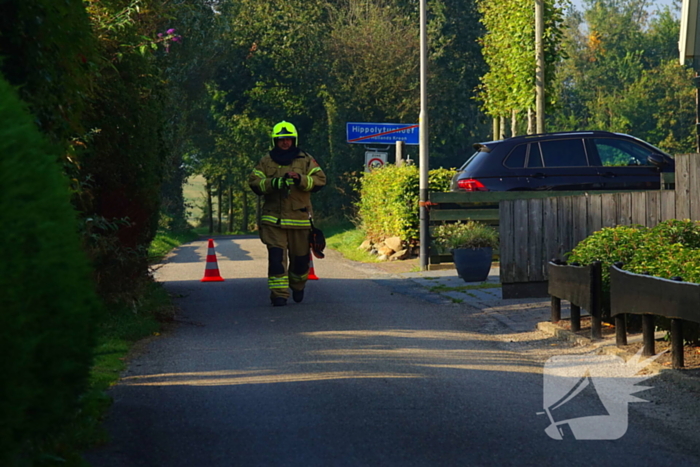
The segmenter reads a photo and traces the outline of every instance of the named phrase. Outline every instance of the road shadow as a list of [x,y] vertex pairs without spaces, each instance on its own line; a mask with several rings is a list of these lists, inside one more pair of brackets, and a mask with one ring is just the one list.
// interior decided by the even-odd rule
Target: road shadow
[[241,236],[226,236],[202,237],[197,241],[185,244],[177,248],[168,256],[163,261],[163,263],[205,263],[208,251],[207,246],[209,237],[214,240],[214,251],[218,258],[225,258],[234,261],[251,261],[253,258],[248,251],[242,248],[235,240],[254,239],[259,238],[254,235],[243,235]]

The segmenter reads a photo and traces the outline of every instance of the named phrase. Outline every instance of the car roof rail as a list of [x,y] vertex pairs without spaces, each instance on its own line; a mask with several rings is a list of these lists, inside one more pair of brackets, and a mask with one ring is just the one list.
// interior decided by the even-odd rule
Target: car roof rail
[[537,137],[552,136],[558,136],[581,135],[605,135],[607,136],[619,134],[607,131],[599,130],[574,130],[570,131],[550,132],[545,133],[541,133],[526,135],[517,135],[508,139],[525,139]]
[[490,152],[491,148],[488,147],[489,144],[500,143],[506,141],[527,141],[528,139],[551,136],[551,137],[576,135],[605,136],[615,136],[620,135],[629,136],[629,135],[601,130],[574,130],[570,131],[566,131],[542,133],[523,135],[519,135],[503,139],[475,143],[471,146],[476,150],[480,150],[484,152]]

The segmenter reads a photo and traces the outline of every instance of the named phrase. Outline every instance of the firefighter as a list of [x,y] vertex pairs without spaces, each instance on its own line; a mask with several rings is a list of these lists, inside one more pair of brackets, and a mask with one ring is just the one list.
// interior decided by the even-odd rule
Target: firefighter
[[264,197],[259,226],[260,239],[268,248],[268,283],[272,306],[283,306],[287,304],[291,287],[293,300],[298,303],[304,299],[304,289],[309,273],[310,250],[309,235],[311,231],[311,194],[321,189],[326,184],[326,177],[316,160],[297,146],[298,134],[294,125],[284,120],[274,126],[271,135],[274,148],[261,159],[250,175],[248,181],[253,192]]

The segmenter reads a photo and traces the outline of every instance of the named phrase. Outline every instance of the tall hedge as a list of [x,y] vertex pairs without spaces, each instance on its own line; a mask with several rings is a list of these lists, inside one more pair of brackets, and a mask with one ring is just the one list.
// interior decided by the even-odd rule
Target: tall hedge
[[[419,180],[420,176],[418,168],[413,165],[396,166],[391,164],[363,175],[360,182],[360,199],[357,204],[358,212],[362,227],[369,239],[376,241],[393,236],[398,236],[403,240],[410,243],[416,243],[419,238]],[[455,174],[455,170],[442,168],[429,171],[429,191],[448,191],[451,178]]]
[[45,436],[61,430],[61,424],[70,417],[85,386],[91,361],[94,322],[98,305],[89,276],[89,268],[78,239],[76,216],[71,206],[67,179],[62,174],[57,155],[36,128],[34,117],[29,114],[11,86],[0,76],[0,219],[3,239],[0,243],[0,376],[0,465],[14,465],[19,452],[29,450]]

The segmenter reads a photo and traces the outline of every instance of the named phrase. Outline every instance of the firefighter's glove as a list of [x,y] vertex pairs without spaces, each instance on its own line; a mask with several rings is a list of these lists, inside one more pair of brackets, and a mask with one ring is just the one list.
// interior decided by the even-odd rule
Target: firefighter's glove
[[311,250],[314,256],[320,259],[325,257],[324,251],[326,244],[325,236],[321,230],[313,226],[309,235],[309,239]]
[[287,177],[291,180],[294,185],[299,186],[301,182],[301,177],[298,173],[290,171],[285,174],[285,177]]
[[271,185],[274,190],[281,190],[287,187],[287,184],[285,179],[281,177],[275,177],[271,179]]

